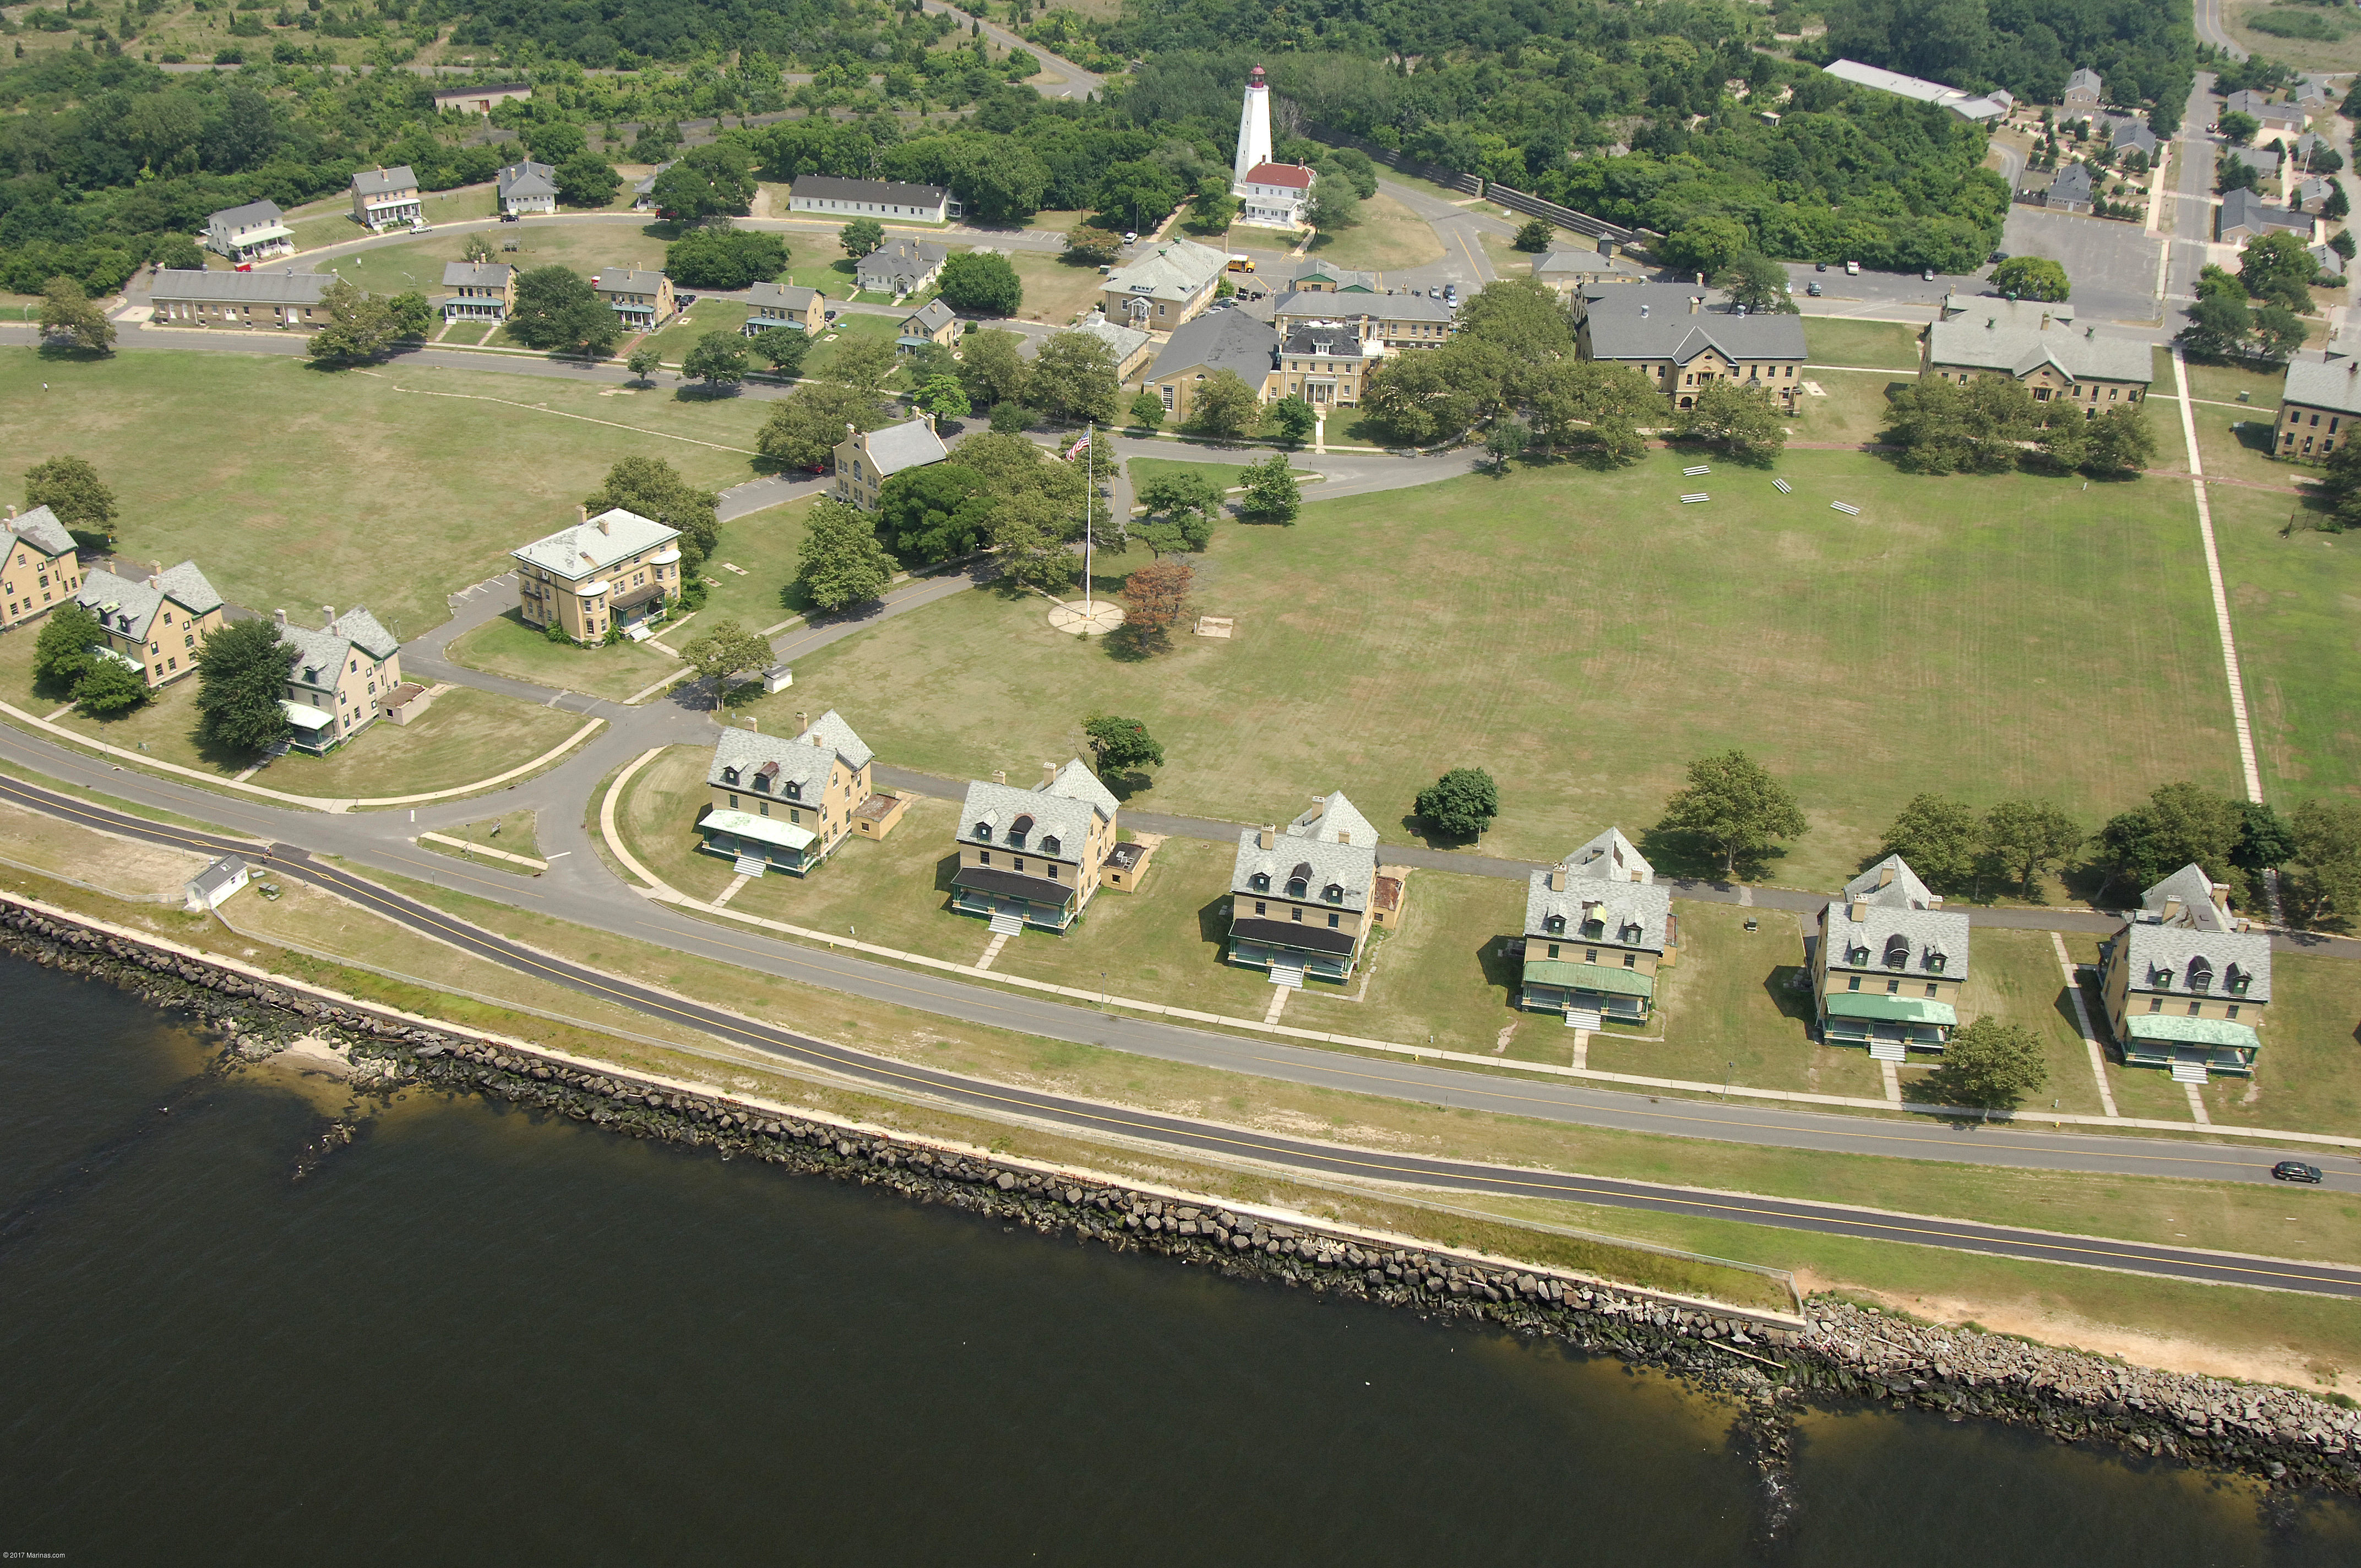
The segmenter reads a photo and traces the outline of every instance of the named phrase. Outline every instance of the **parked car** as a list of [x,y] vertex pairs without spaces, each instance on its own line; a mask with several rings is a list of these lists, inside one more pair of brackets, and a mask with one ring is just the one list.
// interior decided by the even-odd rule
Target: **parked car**
[[520,214],[513,212],[504,212],[499,215],[501,223],[513,223],[521,221]]
[[685,311],[697,302],[698,296],[688,293],[677,293],[675,297],[675,304],[679,310]]
[[1844,270],[1848,276],[1858,276],[1861,268],[1857,260],[1849,260],[1844,263]]
[[1822,273],[1826,272],[1828,269],[1828,264],[1823,261],[1815,263],[1816,271]]
[[1807,284],[1806,292],[1809,297],[1821,297],[1823,293],[1822,285],[1815,280]]
[[1929,268],[1925,269],[1923,276],[1923,280],[1930,282],[1935,280],[1936,275],[1933,269]]
[[2320,1184],[2323,1179],[2322,1170],[2317,1167],[2301,1161],[2284,1160],[2274,1165],[2270,1174],[2278,1180],[2308,1184]]
[[1123,243],[1126,246],[1136,245],[1140,237],[1137,231],[1129,231],[1123,236]]

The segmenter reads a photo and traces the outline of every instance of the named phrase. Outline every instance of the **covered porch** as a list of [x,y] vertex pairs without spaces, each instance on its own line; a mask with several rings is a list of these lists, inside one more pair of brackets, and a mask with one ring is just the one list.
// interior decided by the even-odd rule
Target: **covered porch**
[[1350,976],[1357,957],[1357,941],[1352,934],[1343,930],[1266,919],[1246,918],[1234,920],[1230,935],[1229,962],[1269,970],[1275,967],[1299,967],[1306,977],[1342,981]]
[[1869,992],[1828,992],[1822,998],[1824,1044],[1869,1046],[1877,1042],[1897,1042],[1909,1048],[1940,1052],[1958,1019],[1953,1005],[1938,1001]]
[[291,728],[289,743],[294,748],[314,755],[323,755],[337,743],[335,713],[286,698],[281,698],[282,710]]
[[1604,1022],[1645,1023],[1653,1009],[1653,976],[1619,967],[1543,958],[1525,961],[1518,1003],[1527,1010],[1563,1013],[1570,1008],[1598,1012]]
[[1062,932],[1078,917],[1077,890],[1061,882],[990,867],[964,865],[954,874],[950,905],[955,910],[986,918],[1008,915],[1042,929]]
[[703,840],[702,850],[737,861],[760,861],[764,867],[803,876],[822,859],[811,852],[818,836],[805,828],[775,818],[731,809],[711,809],[696,826]]
[[2191,1067],[2238,1076],[2251,1076],[2260,1043],[2257,1033],[2246,1024],[2228,1020],[2150,1014],[2131,1015],[2125,1022],[2126,1038],[2122,1042],[2126,1064],[2172,1069]]

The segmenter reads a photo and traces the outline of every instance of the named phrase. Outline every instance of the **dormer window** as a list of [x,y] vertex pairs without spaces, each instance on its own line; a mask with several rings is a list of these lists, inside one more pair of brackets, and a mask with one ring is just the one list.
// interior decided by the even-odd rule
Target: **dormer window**
[[1869,950],[1865,945],[1853,945],[1847,949],[1846,961],[1852,966],[1865,966],[1869,959]]
[[758,772],[752,780],[752,786],[754,791],[766,794],[770,792],[771,781],[768,775]]
[[1267,893],[1270,890],[1271,881],[1269,873],[1257,872],[1252,874],[1249,879],[1250,891],[1260,894]]
[[1942,973],[1947,962],[1947,955],[1939,950],[1929,948],[1924,958],[1925,968],[1930,972]]
[[791,780],[786,783],[785,792],[786,798],[799,801],[802,797],[802,785],[800,782]]
[[1060,853],[1061,846],[1060,838],[1055,835],[1044,835],[1040,840],[1038,848],[1043,854],[1055,856]]
[[1010,825],[1005,840],[1011,848],[1023,849],[1034,824],[1034,819],[1029,816],[1021,816]]
[[2173,982],[2173,971],[2169,968],[2156,967],[2151,970],[2150,984],[2153,988],[2169,990]]
[[1323,889],[1322,896],[1323,901],[1330,904],[1341,904],[1344,896],[1344,891],[1341,884],[1331,883]]
[[973,828],[973,837],[980,842],[990,843],[993,839],[993,825],[988,822],[979,822]]
[[1908,963],[1909,947],[1907,938],[1900,934],[1895,934],[1887,939],[1883,951],[1883,964],[1890,969],[1905,969]]
[[2246,994],[2250,985],[2253,976],[2234,962],[2228,966],[2225,977],[2225,989],[2234,994]]
[[2196,956],[2190,960],[2185,972],[2186,983],[2191,991],[2202,992],[2212,989],[2213,970],[2209,960],[2202,956]]
[[724,767],[723,777],[725,784],[734,785],[740,782],[741,773],[739,768],[733,767]]
[[1584,920],[1581,927],[1581,934],[1587,939],[1598,939],[1603,937],[1605,929],[1603,918],[1590,917]]
[[1544,918],[1543,925],[1545,933],[1551,935],[1562,935],[1565,928],[1565,917],[1562,915],[1552,914]]

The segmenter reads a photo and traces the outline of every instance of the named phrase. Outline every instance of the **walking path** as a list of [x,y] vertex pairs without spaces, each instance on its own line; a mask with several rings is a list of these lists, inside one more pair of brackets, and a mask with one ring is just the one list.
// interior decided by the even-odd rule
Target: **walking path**
[[2235,647],[2225,586],[2220,565],[2188,386],[2187,367],[2182,349],[2177,345],[2171,350],[2176,379],[2176,397],[2186,446],[2202,543],[2211,589],[2215,621],[2224,658],[2247,800],[2260,804],[2264,799],[2251,726]]

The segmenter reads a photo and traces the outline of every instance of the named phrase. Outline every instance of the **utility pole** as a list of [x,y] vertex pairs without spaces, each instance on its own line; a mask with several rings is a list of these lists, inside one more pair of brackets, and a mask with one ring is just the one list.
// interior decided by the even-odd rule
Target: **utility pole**
[[1095,497],[1094,483],[1094,422],[1086,422],[1085,557],[1084,578],[1085,601],[1083,613],[1086,624],[1094,618],[1095,611],[1092,595],[1093,532],[1092,525]]

